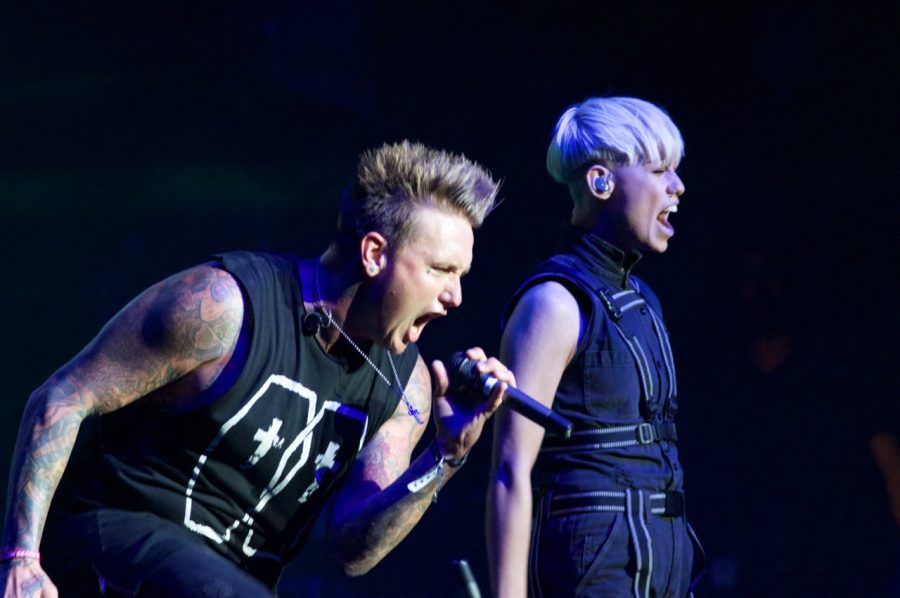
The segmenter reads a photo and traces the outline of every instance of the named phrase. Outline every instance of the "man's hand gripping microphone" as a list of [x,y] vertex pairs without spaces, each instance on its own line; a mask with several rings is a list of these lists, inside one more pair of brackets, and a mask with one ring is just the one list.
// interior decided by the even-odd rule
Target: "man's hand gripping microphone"
[[[541,403],[515,388],[509,387],[506,391],[505,404],[525,417],[543,427],[550,432],[566,437],[571,435],[573,425],[570,421],[550,409]],[[462,352],[457,352],[449,360],[450,368],[451,386],[456,388],[464,387],[485,397],[490,397],[492,388],[500,381],[489,375],[480,373],[477,368],[477,362],[470,359]]]

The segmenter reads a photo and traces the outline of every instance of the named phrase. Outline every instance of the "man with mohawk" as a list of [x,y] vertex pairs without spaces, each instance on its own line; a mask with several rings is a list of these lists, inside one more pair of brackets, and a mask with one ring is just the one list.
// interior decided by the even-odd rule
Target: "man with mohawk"
[[[461,278],[472,265],[473,232],[493,207],[498,185],[483,168],[463,157],[405,142],[363,153],[355,179],[345,195],[334,240],[321,256],[311,259],[251,252],[229,252],[153,285],[124,307],[74,359],[55,372],[29,399],[16,444],[2,557],[6,596],[51,596],[62,595],[271,596],[284,565],[296,554],[327,499],[335,497],[326,540],[345,573],[358,576],[369,570],[412,529],[443,485],[461,465],[514,377],[504,366],[475,347],[465,353],[481,370],[503,381],[486,400],[471,400],[450,391],[446,367],[438,360],[427,368],[415,345],[430,320],[443,316],[462,302]],[[95,414],[101,419],[102,447],[84,468],[65,470],[82,421]],[[412,452],[432,416],[437,432],[428,449],[413,460]]]

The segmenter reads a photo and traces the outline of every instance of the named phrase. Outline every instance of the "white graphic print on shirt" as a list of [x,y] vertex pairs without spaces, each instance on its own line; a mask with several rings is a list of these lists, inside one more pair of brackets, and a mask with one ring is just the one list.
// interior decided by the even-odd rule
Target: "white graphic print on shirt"
[[[233,542],[238,543],[240,552],[247,556],[278,558],[274,555],[259,553],[259,546],[252,546],[254,519],[273,501],[282,499],[277,508],[284,511],[306,503],[323,482],[325,476],[340,469],[361,446],[364,440],[368,416],[362,411],[335,401],[325,401],[320,404],[316,393],[301,383],[281,375],[271,375],[249,401],[222,425],[217,435],[198,459],[185,492],[184,524],[186,528],[219,544]],[[254,482],[255,504],[229,525],[214,521],[207,521],[192,512],[196,495],[207,481],[202,473],[207,462],[221,460],[240,463],[240,469]],[[339,427],[348,429],[351,433],[340,435],[358,440],[358,446],[342,447],[339,436],[324,442],[323,424],[326,420],[332,428]],[[320,451],[309,464],[312,450]],[[279,413],[283,417],[271,417],[272,412]],[[242,456],[235,451],[245,451]],[[287,506],[288,500],[294,507]]]

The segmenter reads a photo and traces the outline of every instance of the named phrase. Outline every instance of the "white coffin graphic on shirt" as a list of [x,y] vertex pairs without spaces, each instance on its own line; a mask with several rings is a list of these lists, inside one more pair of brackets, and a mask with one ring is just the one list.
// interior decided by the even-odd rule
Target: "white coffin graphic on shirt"
[[[318,446],[320,440],[315,434],[325,414],[353,420],[359,429],[359,445],[356,450],[361,449],[368,420],[364,412],[335,401],[325,401],[320,405],[316,393],[302,384],[282,375],[271,375],[249,401],[236,413],[224,423],[195,466],[185,492],[184,527],[219,544],[233,541],[240,542],[235,536],[240,532],[246,534],[239,549],[247,556],[277,558],[276,555],[261,553],[252,544],[254,517],[265,509],[269,502],[293,484],[304,483],[295,479],[308,463],[313,446]],[[248,447],[246,456],[238,456],[241,470],[246,472],[258,466],[263,459],[269,459],[270,476],[259,491],[257,503],[239,518],[223,528],[221,524],[195,520],[192,511],[195,490],[198,484],[203,482],[202,471],[210,456],[235,434],[245,437],[240,445]],[[301,504],[320,486],[322,471],[334,467],[339,445],[329,441],[323,453],[313,457],[315,466],[311,479],[303,489],[295,489]],[[290,423],[268,416],[262,421],[259,416],[254,417],[254,409],[264,405],[267,410],[272,410],[272,401],[289,401],[291,411],[305,408],[305,417],[301,416],[289,430]]]

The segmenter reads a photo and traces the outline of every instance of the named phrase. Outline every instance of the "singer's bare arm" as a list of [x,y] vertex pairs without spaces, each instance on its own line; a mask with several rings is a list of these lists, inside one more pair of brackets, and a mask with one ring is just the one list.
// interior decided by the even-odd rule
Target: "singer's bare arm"
[[[498,598],[524,598],[527,594],[527,568],[530,540],[530,526],[532,511],[532,490],[530,477],[544,434],[544,429],[508,408],[498,413],[495,423],[492,468],[488,490],[487,539],[493,593]],[[516,373],[518,388],[547,406],[551,406],[563,372],[575,353],[581,328],[581,317],[577,301],[560,283],[550,281],[538,285],[526,292],[518,303],[504,331],[501,347],[501,360]]]
[[[50,503],[67,463],[82,421],[89,415],[113,411],[151,394],[146,400],[158,400],[168,409],[191,408],[184,398],[212,383],[229,359],[239,334],[243,315],[243,301],[239,287],[230,275],[214,267],[202,266],[175,275],[149,288],[122,309],[76,357],[57,371],[29,397],[21,423],[11,469],[8,506],[3,548],[38,549]],[[1,566],[5,596],[56,596],[56,590],[35,560],[16,559]]]
[[[418,491],[410,491],[408,484],[423,477],[435,468],[434,454],[426,449],[411,463],[411,455],[426,426],[418,423],[408,413],[405,405],[401,400],[391,418],[385,422],[361,452],[337,498],[329,527],[328,546],[347,575],[362,575],[373,567],[404,538],[419,521],[431,503],[435,490],[441,488],[457,469],[445,465],[441,478],[436,477]],[[431,367],[436,379],[435,398],[431,398],[431,376],[420,356],[405,390],[407,396],[426,422],[434,405],[437,433],[435,441],[441,454],[449,458],[460,458],[466,455],[480,436],[485,421],[499,405],[506,385],[497,385],[489,400],[457,400],[446,396],[448,385],[446,370],[441,362],[434,362]],[[513,374],[495,359],[488,359],[480,349],[470,349],[466,355],[471,359],[484,362],[480,364],[482,373],[489,373],[507,384],[514,384]]]

